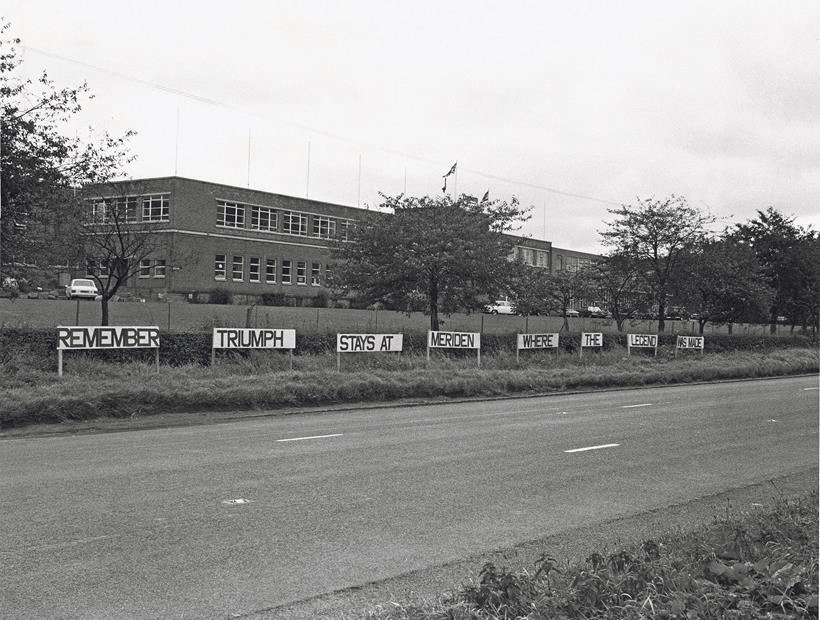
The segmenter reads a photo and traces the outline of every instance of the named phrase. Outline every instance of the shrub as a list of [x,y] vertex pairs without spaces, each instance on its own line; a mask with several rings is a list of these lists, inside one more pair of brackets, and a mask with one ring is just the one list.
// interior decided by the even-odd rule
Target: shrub
[[210,291],[208,295],[208,304],[233,304],[233,294],[229,291],[225,289],[218,288]]
[[260,304],[266,306],[284,306],[288,305],[285,295],[280,293],[266,293],[259,296]]

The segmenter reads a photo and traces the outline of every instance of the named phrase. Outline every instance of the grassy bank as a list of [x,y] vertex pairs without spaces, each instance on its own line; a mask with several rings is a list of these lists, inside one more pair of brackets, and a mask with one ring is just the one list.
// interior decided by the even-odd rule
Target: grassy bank
[[271,409],[294,406],[436,397],[472,397],[543,393],[622,386],[656,385],[711,380],[776,376],[818,372],[818,356],[815,349],[774,349],[764,353],[746,351],[655,358],[644,356],[625,357],[623,351],[614,350],[579,358],[571,355],[533,354],[516,367],[514,354],[502,351],[482,357],[482,368],[476,370],[474,357],[453,358],[437,357],[427,366],[423,355],[349,356],[342,373],[327,369],[335,364],[335,355],[297,356],[294,371],[287,371],[289,360],[285,355],[265,354],[225,359],[213,367],[196,365],[162,366],[159,374],[147,363],[114,364],[79,356],[66,363],[66,374],[61,380],[51,372],[36,369],[22,360],[0,364],[0,390],[5,395],[0,404],[0,428],[104,417],[133,417],[157,413],[226,410]]
[[673,534],[612,552],[593,553],[582,562],[566,565],[546,554],[530,569],[513,571],[486,563],[477,581],[428,604],[414,607],[392,604],[381,605],[362,615],[370,620],[476,620],[526,618],[530,620],[609,618],[709,619],[818,618],[818,497],[816,492],[802,498],[781,500],[771,509],[720,518],[700,530],[683,535]]

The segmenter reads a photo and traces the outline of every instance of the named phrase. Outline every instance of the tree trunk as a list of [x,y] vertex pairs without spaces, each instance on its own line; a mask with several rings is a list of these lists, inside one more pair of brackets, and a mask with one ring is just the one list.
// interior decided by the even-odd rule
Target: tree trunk
[[770,334],[775,335],[777,332],[777,308],[773,308],[771,312],[770,321]]
[[622,317],[619,316],[615,318],[618,332],[623,332],[623,323],[625,319],[626,318]]
[[101,300],[101,326],[109,326],[109,310],[108,301],[109,301],[107,297],[103,296]]
[[706,321],[704,320],[700,320],[698,321],[699,325],[699,335],[703,337]]
[[665,309],[664,302],[660,301],[658,309],[658,331],[662,333],[665,329]]
[[432,277],[429,286],[428,294],[429,296],[430,322],[432,331],[438,331],[440,327],[438,309],[438,293],[437,280]]

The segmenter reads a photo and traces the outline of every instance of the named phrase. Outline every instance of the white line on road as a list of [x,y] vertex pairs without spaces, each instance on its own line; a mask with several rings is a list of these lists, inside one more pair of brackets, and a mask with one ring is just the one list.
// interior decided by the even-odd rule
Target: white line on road
[[310,436],[293,438],[281,439],[275,441],[279,442],[288,442],[305,440],[325,438],[341,436],[344,435],[340,433],[338,434],[333,434],[314,436]]
[[816,387],[810,387],[808,388],[803,388],[803,391],[816,390],[820,389],[820,388]]
[[611,444],[607,444],[574,449],[566,450],[563,452],[568,453],[582,452],[585,451],[601,449],[619,446],[621,444],[613,443]]
[[650,406],[654,403],[646,403],[642,404],[638,404],[622,406],[621,408],[634,408],[641,407]]

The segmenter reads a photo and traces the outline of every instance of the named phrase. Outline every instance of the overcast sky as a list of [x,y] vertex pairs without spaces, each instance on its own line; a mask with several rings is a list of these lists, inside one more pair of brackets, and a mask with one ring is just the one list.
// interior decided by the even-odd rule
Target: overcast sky
[[5,0],[2,13],[25,46],[25,69],[33,75],[45,69],[60,86],[87,81],[96,98],[83,111],[81,124],[117,134],[134,129],[132,176],[183,176],[357,206],[378,205],[380,193],[438,194],[451,163],[458,161],[458,177],[448,181],[448,189],[509,200],[513,196],[534,210],[522,232],[576,250],[600,251],[598,234],[609,208],[642,197],[685,196],[692,205],[733,222],[753,218],[756,210],[772,206],[820,229],[820,1],[781,2],[517,2],[261,1],[254,2]]

